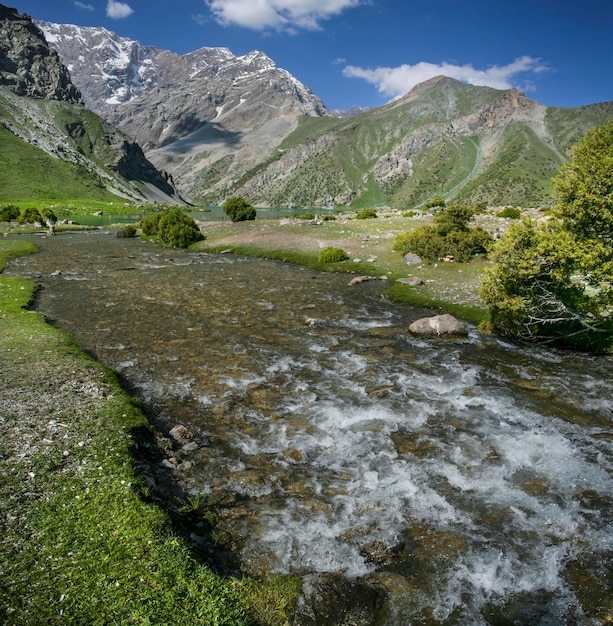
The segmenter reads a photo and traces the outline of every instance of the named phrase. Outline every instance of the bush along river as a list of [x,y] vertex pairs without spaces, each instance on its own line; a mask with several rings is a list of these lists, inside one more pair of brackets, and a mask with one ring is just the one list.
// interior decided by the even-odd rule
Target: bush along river
[[[599,624],[613,621],[613,402],[612,359],[513,345],[471,330],[466,340],[428,342],[406,332],[411,321],[430,313],[380,299],[380,281],[349,286],[350,276],[317,272],[275,262],[166,249],[138,239],[121,239],[98,233],[67,233],[37,241],[41,253],[13,261],[9,272],[30,278],[42,285],[36,305],[49,321],[71,333],[82,348],[118,371],[156,417],[156,424],[174,441],[175,455],[167,463],[193,498],[206,493],[219,521],[217,527],[236,551],[243,570],[251,574],[290,573],[305,577],[305,594],[337,593],[337,609],[357,624]],[[351,622],[316,616],[303,607],[303,624]]]

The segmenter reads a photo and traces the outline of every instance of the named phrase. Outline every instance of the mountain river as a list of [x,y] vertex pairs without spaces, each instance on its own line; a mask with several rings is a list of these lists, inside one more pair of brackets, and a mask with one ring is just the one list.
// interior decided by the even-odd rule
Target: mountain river
[[349,277],[228,254],[217,255],[171,250],[137,239],[120,239],[98,231],[35,239],[41,253],[14,260],[6,272],[28,277],[42,285],[35,306],[54,324],[72,334],[81,347],[121,373],[166,431],[183,424],[191,439],[177,454],[178,471],[191,494],[208,494],[219,503],[220,527],[234,540],[243,569],[250,573],[339,573],[385,590],[386,599],[375,624],[600,624],[613,622],[613,394],[612,359],[516,345],[471,330],[467,340],[429,342],[407,334],[409,323],[431,313],[381,299],[383,280],[349,286]]

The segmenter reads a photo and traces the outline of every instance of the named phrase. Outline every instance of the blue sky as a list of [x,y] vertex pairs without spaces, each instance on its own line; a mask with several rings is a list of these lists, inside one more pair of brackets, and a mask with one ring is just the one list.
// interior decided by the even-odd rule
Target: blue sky
[[441,73],[469,83],[499,88],[518,87],[528,96],[548,106],[575,106],[613,100],[613,0],[520,0],[501,2],[490,0],[272,0],[0,0],[37,19],[88,26],[100,26],[146,44],[183,54],[205,46],[224,46],[238,56],[253,50],[263,51],[321,97],[330,109],[343,109],[353,106],[379,106],[410,89],[416,84]]

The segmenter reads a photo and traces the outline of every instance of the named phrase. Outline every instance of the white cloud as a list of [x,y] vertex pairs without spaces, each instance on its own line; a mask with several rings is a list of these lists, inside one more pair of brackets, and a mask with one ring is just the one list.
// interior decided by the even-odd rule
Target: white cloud
[[95,9],[94,5],[84,3],[79,1],[80,0],[74,0],[74,4],[78,9],[90,11],[94,11]]
[[338,14],[347,9],[363,4],[366,0],[205,0],[216,20],[223,25],[236,25],[256,30],[277,30],[294,31],[298,29],[317,30],[321,28],[319,22]]
[[[352,66],[348,66],[342,71],[345,76],[353,78],[361,78],[376,86],[381,94],[393,97],[404,95],[416,85],[436,76],[442,75],[474,85],[487,86],[499,89],[506,89],[519,86],[517,79],[518,75],[527,73],[538,74],[550,69],[539,59],[528,56],[522,56],[506,66],[493,66],[485,70],[480,70],[470,65],[456,65],[449,63],[434,64],[425,62],[421,62],[414,65],[402,65],[394,68],[386,67],[368,69]],[[533,83],[524,80],[524,86],[533,87]]]
[[106,12],[108,17],[115,19],[120,19],[125,18],[131,15],[134,11],[128,4],[114,0],[108,0]]

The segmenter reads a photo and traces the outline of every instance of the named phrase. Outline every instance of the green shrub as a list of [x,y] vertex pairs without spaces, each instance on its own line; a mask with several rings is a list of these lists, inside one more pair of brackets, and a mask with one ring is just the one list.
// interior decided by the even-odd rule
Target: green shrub
[[443,238],[436,235],[436,228],[429,226],[420,226],[411,231],[397,235],[393,242],[392,249],[403,256],[408,253],[412,253],[417,255],[428,261],[434,261],[446,255]]
[[229,197],[224,203],[222,207],[223,211],[228,215],[232,222],[238,222],[242,221],[255,220],[256,216],[256,209],[248,203],[243,197]]
[[377,212],[373,209],[362,209],[357,213],[356,218],[357,219],[371,219],[376,218],[378,217]]
[[440,196],[438,196],[429,201],[425,203],[425,207],[429,209],[434,208],[443,207],[447,204],[444,198]]
[[519,209],[512,207],[507,207],[501,211],[497,213],[497,216],[502,218],[519,219],[521,216],[521,212]]
[[117,238],[131,238],[136,236],[137,230],[133,225],[128,225],[117,230]]
[[143,218],[140,223],[140,226],[144,235],[149,236],[153,236],[157,234],[158,228],[158,224],[162,213],[152,213]]
[[333,215],[324,215],[322,218],[323,221],[336,221],[336,217]]
[[19,208],[11,204],[0,207],[0,222],[10,222],[19,218],[20,212]]
[[156,237],[163,245],[171,247],[187,248],[192,244],[205,238],[204,237],[193,219],[185,213],[178,207],[171,207],[156,214],[152,214],[145,217],[140,224],[144,235]]
[[319,258],[319,262],[325,264],[341,262],[349,259],[349,255],[342,249],[337,247],[327,247],[320,252]]
[[481,228],[469,228],[468,224],[475,213],[475,209],[469,206],[454,204],[446,207],[435,216],[435,226],[421,226],[409,232],[398,235],[393,244],[393,249],[404,255],[410,252],[418,255],[424,259],[431,262],[452,255],[457,262],[469,262],[474,255],[486,252],[492,239],[488,233]]
[[408,218],[414,217],[418,213],[415,211],[410,210],[405,212],[402,215],[403,217]]
[[482,254],[487,252],[492,241],[491,236],[483,229],[479,227],[470,229],[467,231],[453,231],[447,234],[444,239],[445,242],[444,247],[449,251],[443,256],[452,255],[456,261],[464,263],[470,261],[476,254]]
[[475,208],[464,205],[455,204],[447,207],[435,216],[434,221],[439,227],[439,232],[446,234],[452,231],[466,231],[469,229],[468,224],[475,214]]
[[56,215],[52,209],[48,208],[45,208],[40,211],[41,216],[45,222],[47,222],[51,224],[56,224],[58,220],[57,216]]
[[315,215],[311,212],[307,212],[305,213],[298,214],[294,217],[297,219],[304,220],[311,220],[315,219]]
[[41,222],[43,221],[42,217],[37,209],[32,207],[30,207],[22,210],[17,220],[19,224],[32,224],[36,222]]

